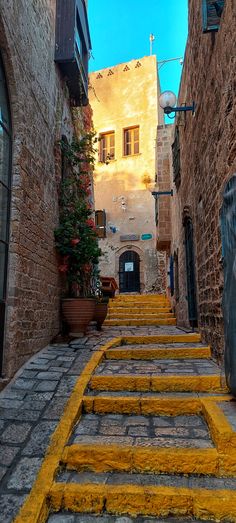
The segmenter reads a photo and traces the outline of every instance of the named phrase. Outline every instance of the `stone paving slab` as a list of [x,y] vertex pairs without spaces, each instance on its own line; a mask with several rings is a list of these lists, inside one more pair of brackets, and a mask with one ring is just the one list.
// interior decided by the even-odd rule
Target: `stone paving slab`
[[[77,515],[69,514],[65,512],[62,512],[57,514],[49,516],[48,523],[180,523],[180,519],[171,518],[165,519],[148,518],[144,517],[131,518],[130,516],[119,516],[103,515],[99,516],[84,514]],[[196,523],[202,523],[202,521],[194,519],[190,519],[182,518],[181,523],[195,522]],[[211,523],[209,520],[204,523]]]
[[11,523],[32,486],[42,462],[51,437],[56,427],[76,382],[84,367],[91,357],[92,351],[98,348],[113,337],[108,333],[91,331],[88,336],[75,340],[69,343],[51,345],[46,347],[27,362],[18,372],[14,378],[0,394],[0,490],[1,494],[0,501],[0,522],[5,523]]
[[85,414],[75,427],[72,435],[69,444],[79,444],[84,443],[99,444],[110,444],[140,446],[180,447],[201,448],[213,448],[213,444],[211,440],[206,422],[201,416],[194,415],[188,416],[150,416],[130,415],[108,414],[107,415]]
[[83,484],[87,483],[98,484],[118,485],[120,484],[156,486],[165,486],[183,488],[203,488],[212,490],[219,489],[225,489],[236,490],[236,478],[219,478],[211,476],[205,476],[191,475],[187,476],[178,474],[160,474],[118,473],[112,472],[102,473],[67,471],[63,471],[58,474],[56,482]]
[[98,367],[95,372],[96,375],[122,375],[126,374],[133,375],[175,375],[179,374],[184,375],[220,375],[221,372],[217,364],[210,360],[197,359],[191,360],[185,359],[177,360],[172,359],[164,360],[162,359],[158,360],[104,360]]

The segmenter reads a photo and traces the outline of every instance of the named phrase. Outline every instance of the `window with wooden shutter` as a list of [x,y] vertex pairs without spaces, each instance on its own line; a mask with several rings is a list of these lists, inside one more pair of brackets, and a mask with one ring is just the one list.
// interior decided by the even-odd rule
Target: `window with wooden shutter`
[[57,0],[56,5],[56,31],[55,54],[55,61],[58,65],[66,81],[71,98],[76,106],[87,105],[88,101],[88,61],[91,48],[91,44],[87,14],[87,8],[84,0]]
[[179,188],[181,181],[181,177],[180,156],[180,147],[179,130],[178,126],[176,126],[175,131],[175,135],[174,142],[172,145],[172,149],[173,169],[173,179],[177,189]]
[[213,31],[217,31],[219,27],[220,21],[221,16],[223,11],[225,0],[202,0],[202,9],[203,27],[203,31],[204,33]]
[[105,238],[106,236],[106,213],[104,209],[103,210],[99,210],[95,211],[95,223],[97,234],[99,238]]
[[108,162],[115,159],[115,132],[113,131],[108,133],[104,133],[100,135],[100,156],[99,158],[101,162]]
[[138,154],[139,152],[139,126],[135,127],[124,129],[124,156],[133,155]]

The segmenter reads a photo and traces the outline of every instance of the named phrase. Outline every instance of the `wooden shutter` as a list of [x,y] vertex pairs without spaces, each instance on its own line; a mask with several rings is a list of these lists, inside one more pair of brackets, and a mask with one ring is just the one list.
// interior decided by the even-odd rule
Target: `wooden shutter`
[[224,4],[224,0],[202,0],[202,11],[203,27],[203,31],[204,33],[218,30],[220,22],[220,18],[223,10]]
[[99,210],[95,211],[95,222],[97,234],[99,238],[105,238],[106,236],[106,213],[104,209],[103,210]]

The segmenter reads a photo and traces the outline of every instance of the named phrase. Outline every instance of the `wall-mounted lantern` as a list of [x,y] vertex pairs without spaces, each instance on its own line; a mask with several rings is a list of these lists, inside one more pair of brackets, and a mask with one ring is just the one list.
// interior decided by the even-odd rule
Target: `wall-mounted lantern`
[[193,116],[195,113],[195,104],[193,101],[192,106],[185,106],[175,107],[177,101],[176,96],[172,91],[165,91],[160,95],[159,99],[159,103],[164,112],[170,119],[174,117],[169,116],[171,113],[192,111]]

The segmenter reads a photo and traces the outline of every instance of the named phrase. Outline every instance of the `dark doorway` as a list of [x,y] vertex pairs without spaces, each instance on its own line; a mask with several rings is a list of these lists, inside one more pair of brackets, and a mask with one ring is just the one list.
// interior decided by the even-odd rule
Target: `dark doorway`
[[3,351],[6,299],[7,267],[8,257],[9,235],[10,209],[11,189],[11,122],[6,81],[2,60],[0,55],[0,376],[2,372]]
[[184,222],[185,236],[185,244],[186,266],[187,291],[189,322],[193,329],[195,327],[198,325],[197,307],[196,294],[195,266],[194,248],[193,237],[193,227],[191,218],[187,217]]
[[133,292],[140,292],[140,260],[139,255],[135,252],[131,250],[125,252],[120,256],[119,261],[119,289],[120,293]]
[[225,371],[227,384],[232,394],[236,397],[236,175],[234,175],[226,185],[223,197],[223,204],[221,210],[221,225],[222,247],[222,258],[224,270],[223,310],[225,339],[225,351],[224,355],[225,361]]

